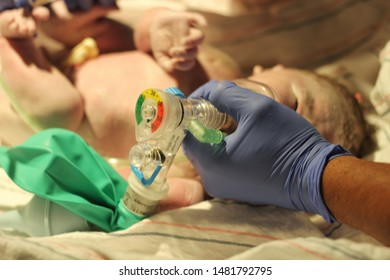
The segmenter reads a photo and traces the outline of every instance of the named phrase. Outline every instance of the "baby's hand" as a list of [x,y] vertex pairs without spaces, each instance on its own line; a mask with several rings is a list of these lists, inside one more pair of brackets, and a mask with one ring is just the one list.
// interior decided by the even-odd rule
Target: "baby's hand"
[[197,27],[203,27],[207,25],[206,19],[201,15],[196,13],[165,10],[156,15],[155,19],[152,22],[150,30],[150,42],[152,52],[156,60],[167,72],[171,72],[175,70],[186,71],[191,69],[194,65],[198,50],[198,45],[203,41],[204,33]]

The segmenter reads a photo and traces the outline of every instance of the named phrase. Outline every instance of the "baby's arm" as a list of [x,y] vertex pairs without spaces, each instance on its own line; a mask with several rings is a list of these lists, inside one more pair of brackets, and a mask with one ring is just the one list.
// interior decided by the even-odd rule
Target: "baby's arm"
[[156,8],[148,11],[141,17],[135,29],[134,38],[137,49],[146,52],[151,51],[157,61],[167,72],[171,72],[175,70],[187,71],[195,65],[195,61],[197,54],[198,46],[203,40],[204,36],[203,32],[199,28],[207,25],[206,19],[198,13],[175,11],[164,8]]

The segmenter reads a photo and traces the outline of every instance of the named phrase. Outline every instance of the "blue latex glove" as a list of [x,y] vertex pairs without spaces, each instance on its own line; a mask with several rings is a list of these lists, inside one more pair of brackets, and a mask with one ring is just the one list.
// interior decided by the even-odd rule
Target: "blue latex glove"
[[321,193],[321,177],[326,163],[333,157],[350,154],[347,150],[338,145],[331,144],[323,139],[315,128],[293,110],[267,97],[239,87],[231,82],[212,82],[206,84],[191,94],[189,98],[204,98],[214,104],[219,110],[232,116],[238,123],[237,131],[226,137],[222,144],[214,145],[200,143],[192,135],[188,133],[183,143],[185,152],[200,174],[206,190],[213,197],[244,202],[257,205],[274,205],[286,208],[320,214],[329,222],[335,222],[334,218],[325,205]]
[[102,6],[107,7],[115,6],[116,4],[116,0],[64,0],[65,3],[70,11],[78,10],[79,9],[83,10],[87,10],[89,9],[96,3]]
[[30,5],[28,1],[29,0],[0,0],[0,11],[11,9],[13,9],[23,7],[29,7]]

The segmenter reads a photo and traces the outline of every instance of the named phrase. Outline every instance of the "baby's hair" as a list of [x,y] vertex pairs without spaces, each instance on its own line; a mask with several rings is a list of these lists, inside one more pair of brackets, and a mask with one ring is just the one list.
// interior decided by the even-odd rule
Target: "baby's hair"
[[363,114],[363,110],[355,97],[355,93],[350,91],[348,88],[333,78],[325,75],[314,72],[311,73],[318,79],[325,81],[338,91],[336,92],[345,98],[344,99],[347,103],[347,105],[351,108],[352,114],[350,117],[346,118],[345,122],[341,124],[343,131],[344,143],[339,143],[344,145],[344,147],[350,150],[354,155],[359,156],[363,145],[364,140],[367,138],[368,132],[366,122]]

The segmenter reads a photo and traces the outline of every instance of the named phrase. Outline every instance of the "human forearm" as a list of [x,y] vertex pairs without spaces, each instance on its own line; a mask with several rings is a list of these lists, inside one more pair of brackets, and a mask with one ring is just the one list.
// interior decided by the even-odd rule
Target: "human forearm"
[[324,172],[322,180],[322,190],[324,199],[327,206],[334,216],[339,222],[347,224],[356,228],[374,237],[385,244],[390,245],[390,164],[372,162],[360,159],[350,156],[341,156],[330,161],[327,165]]

